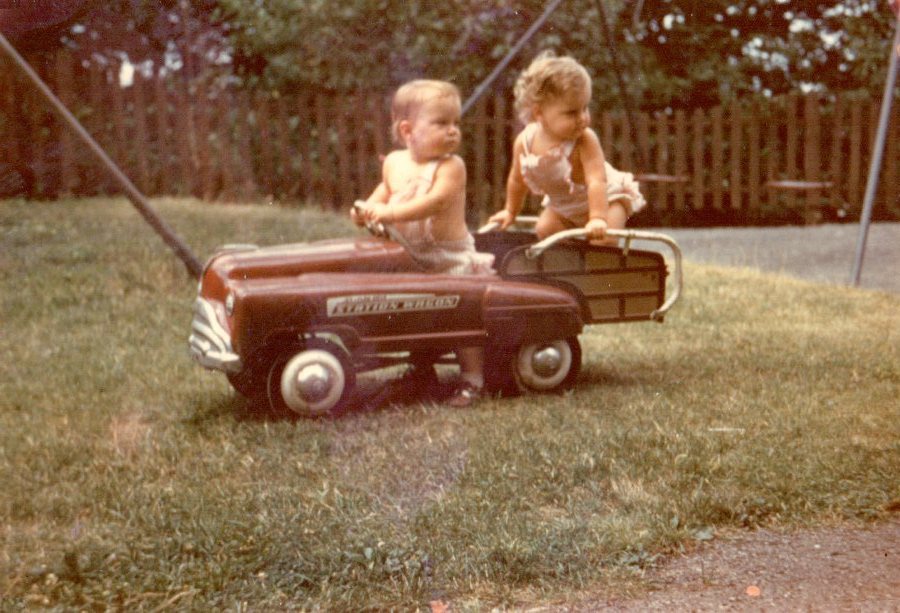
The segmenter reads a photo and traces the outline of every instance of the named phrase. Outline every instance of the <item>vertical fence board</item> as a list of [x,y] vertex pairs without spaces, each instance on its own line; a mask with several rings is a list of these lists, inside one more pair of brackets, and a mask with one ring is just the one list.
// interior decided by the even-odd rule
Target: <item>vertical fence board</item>
[[[278,174],[279,194],[283,197],[311,200],[313,196],[313,173],[311,155],[312,140],[310,126],[309,99],[303,94],[298,97],[285,98],[279,95],[275,108],[278,119],[275,131],[275,147],[278,152]],[[296,151],[300,158],[300,164],[294,164],[294,150],[291,146],[292,136],[291,123],[291,108],[297,113]]]
[[199,165],[192,143],[195,136],[195,116],[193,112],[191,99],[184,83],[179,80],[174,99],[176,107],[174,114],[176,128],[175,132],[176,148],[179,159],[179,165],[181,183],[179,193],[183,195],[199,195],[201,190],[199,180]]
[[378,156],[386,156],[391,146],[392,136],[392,128],[390,120],[390,115],[387,111],[384,98],[380,96],[374,96],[373,105],[373,111],[375,119],[375,140],[376,152]]
[[[70,128],[62,122],[55,122],[58,129],[60,148],[61,194],[68,196],[75,193],[77,178],[77,172],[74,151],[74,143]],[[67,53],[58,53],[55,57],[55,85],[60,99],[67,108],[73,108],[74,104],[73,77],[73,57]]]
[[[787,132],[786,136],[785,169],[786,179],[791,180],[798,180],[798,166],[797,161],[799,137],[799,127],[803,124],[797,120],[798,112],[798,98],[796,94],[792,93],[787,96],[786,127]],[[786,206],[790,209],[795,209],[796,205],[796,198],[793,190],[786,190],[785,197]]]
[[[684,110],[680,109],[675,111],[674,120],[675,118],[675,172],[676,176],[686,176],[688,172],[688,141],[687,118]],[[685,183],[680,181],[675,184],[675,208],[678,210],[684,210],[685,206]]]
[[[281,128],[285,145],[282,149],[282,181],[285,186],[285,192],[306,201],[312,201],[314,197],[315,176],[313,160],[313,144],[311,127],[311,115],[312,101],[306,93],[293,100],[293,107],[296,111],[298,120],[296,133],[297,153],[300,157],[299,164],[299,178],[295,178],[298,173],[293,170],[294,166],[288,138],[291,132],[286,118],[282,116],[283,122]],[[288,190],[287,185],[293,186]]]
[[506,96],[498,95],[493,98],[494,106],[494,115],[492,129],[493,140],[492,145],[492,200],[489,213],[498,210],[503,206],[505,199],[505,182],[507,167],[507,152],[510,148],[507,144],[507,111]]
[[[608,158],[614,155],[613,122],[612,115],[608,112],[603,112],[601,121],[602,129],[600,136],[601,145]],[[619,167],[622,163],[611,160],[613,166]]]
[[207,94],[196,96],[199,104],[191,106],[194,123],[194,129],[190,142],[193,154],[196,160],[199,177],[200,195],[205,200],[213,200],[216,194],[216,178],[212,164],[212,133],[209,119],[212,102]]
[[139,74],[135,74],[131,89],[133,101],[134,129],[134,139],[131,144],[134,150],[137,163],[137,173],[136,178],[140,189],[143,193],[147,194],[151,188],[149,155],[151,150],[147,127],[145,84],[145,78]]
[[[771,104],[768,110],[768,117],[765,142],[766,142],[766,179],[767,183],[778,179],[778,168],[780,164],[778,150],[775,143],[779,143],[779,123],[773,115],[773,109]],[[766,199],[766,203],[769,208],[774,208],[778,202],[778,195],[775,189],[769,188],[765,191]]]
[[265,92],[259,92],[255,97],[255,112],[257,119],[257,135],[259,162],[259,168],[257,182],[265,191],[264,196],[268,199],[272,198],[276,192],[275,178],[275,161],[274,148],[270,145],[271,139],[271,108],[269,95]]
[[747,128],[747,148],[749,152],[748,185],[748,210],[753,217],[758,215],[760,207],[760,198],[759,187],[761,182],[760,151],[760,133],[759,106],[754,102],[749,108],[749,116]]
[[131,175],[128,171],[130,158],[130,147],[128,141],[126,121],[124,94],[119,84],[118,79],[114,78],[111,85],[112,92],[113,110],[114,145],[112,149],[115,160],[127,175]]
[[[712,190],[712,205],[715,210],[722,210],[724,173],[723,162],[724,141],[723,118],[723,108],[719,106],[710,110],[711,136],[710,148],[711,152],[711,165],[709,177],[709,184]],[[732,155],[731,150],[728,155]]]
[[337,127],[337,148],[339,187],[336,201],[332,203],[332,209],[339,210],[353,200],[353,182],[350,170],[351,165],[349,152],[350,138],[347,131],[348,115],[348,105],[345,97],[337,96],[333,105],[335,110]]
[[836,99],[832,111],[832,121],[829,168],[829,180],[833,183],[830,202],[832,207],[837,210],[842,208],[845,197],[846,181],[843,171],[846,163],[846,158],[843,152],[846,133],[845,110],[844,97],[839,95]]
[[860,104],[851,104],[850,108],[849,165],[847,180],[847,200],[853,212],[860,212],[862,200],[861,189],[862,145],[862,110]]
[[692,161],[693,165],[692,170],[693,177],[692,188],[692,205],[694,209],[701,209],[704,205],[704,170],[705,166],[704,155],[704,138],[705,118],[702,109],[696,109],[692,116],[692,134],[693,138],[692,151]]
[[[89,112],[85,126],[99,144],[108,147],[111,141],[109,129],[109,105],[107,93],[108,89],[105,70],[93,65],[89,70],[87,79]],[[108,171],[92,156],[89,162],[91,175],[97,177],[98,181],[97,193],[109,193],[113,190],[109,182]]]
[[900,110],[895,104],[892,111],[892,117],[889,124],[889,131],[886,145],[884,171],[884,202],[886,207],[895,213],[900,213],[900,176],[898,176],[898,148],[898,140],[900,138]]
[[636,121],[637,123],[637,140],[640,153],[638,157],[638,162],[643,168],[636,168],[637,172],[645,172],[650,169],[648,164],[651,164],[649,125],[650,127],[650,119],[648,113],[642,112],[638,114]]
[[168,183],[171,179],[171,157],[169,119],[169,105],[165,79],[157,77],[154,81],[154,102],[156,125],[156,143],[158,159],[154,176],[154,194],[165,194],[176,193],[176,185]]
[[742,180],[743,156],[743,126],[741,106],[735,100],[730,106],[730,140],[729,147],[730,169],[730,206],[732,210],[743,209],[743,184]]
[[234,199],[236,195],[234,168],[232,157],[232,149],[230,145],[233,135],[230,115],[233,104],[231,97],[224,91],[218,91],[216,101],[217,112],[211,117],[215,119],[209,123],[211,135],[216,145],[215,150],[216,158],[212,166],[220,184],[219,194],[211,197],[229,200]]
[[637,169],[634,160],[634,133],[626,115],[623,112],[618,115],[619,121],[619,149],[621,153],[623,168],[633,172]]
[[371,189],[368,174],[368,167],[371,157],[369,143],[371,139],[371,127],[370,116],[367,110],[366,100],[370,97],[368,95],[358,94],[353,97],[353,113],[355,121],[355,127],[356,145],[355,149],[356,169],[355,185],[353,198],[346,201],[344,205],[349,207],[355,199],[366,197],[365,190]]
[[[663,112],[659,112],[656,117],[656,161],[654,172],[663,175],[669,174],[669,124],[667,115]],[[662,181],[658,185],[654,201],[656,208],[662,210],[669,208],[668,203],[669,190],[666,182]]]
[[[253,199],[258,190],[254,168],[254,160],[258,159],[253,147],[253,134],[258,128],[258,117],[253,108],[250,95],[245,91],[239,92],[235,125],[238,157],[235,159],[236,173],[239,178],[239,193],[242,200],[249,200]],[[252,123],[248,119],[252,119]]]
[[334,172],[329,153],[328,140],[329,129],[326,108],[326,103],[322,95],[317,95],[315,99],[316,126],[317,132],[318,170],[316,184],[316,192],[320,205],[324,208],[330,208],[334,202],[334,196],[331,178]]
[[[804,102],[805,140],[804,145],[804,168],[805,180],[809,182],[817,182],[821,179],[820,166],[820,127],[819,102],[813,95],[806,95]],[[804,213],[804,219],[806,223],[817,223],[821,217],[821,201],[822,195],[821,190],[813,188],[807,191]]]
[[485,175],[486,167],[486,145],[487,141],[485,133],[487,124],[486,119],[486,98],[482,97],[477,101],[474,111],[474,166],[469,169],[469,180],[474,182],[473,189],[475,206],[473,213],[476,218],[480,218],[488,207],[487,200],[487,184]]

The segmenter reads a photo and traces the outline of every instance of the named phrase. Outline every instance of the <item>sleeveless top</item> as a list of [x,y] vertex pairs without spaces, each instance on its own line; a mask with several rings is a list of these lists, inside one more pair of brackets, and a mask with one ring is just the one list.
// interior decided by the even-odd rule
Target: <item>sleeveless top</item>
[[[470,233],[460,240],[442,241],[435,240],[432,233],[432,217],[427,217],[423,219],[401,222],[394,222],[394,226],[406,239],[411,249],[420,261],[427,263],[430,271],[454,274],[495,274],[492,267],[494,255],[475,251],[474,239]],[[446,156],[431,161],[422,168],[418,175],[411,177],[407,183],[389,197],[388,204],[397,204],[409,201],[428,192],[433,184],[437,169]]]
[[[530,123],[523,130],[523,151],[519,159],[522,176],[525,183],[534,194],[543,195],[542,206],[549,207],[578,226],[586,224],[588,219],[588,198],[586,185],[574,182],[572,178],[572,168],[570,160],[576,141],[565,141],[542,154],[535,154],[530,151],[535,134],[539,127],[537,123]],[[639,183],[635,181],[632,173],[619,171],[606,162],[605,167],[607,178],[607,196],[611,199],[618,195],[624,195],[628,197],[622,201],[629,216],[641,209],[647,203],[639,190]]]

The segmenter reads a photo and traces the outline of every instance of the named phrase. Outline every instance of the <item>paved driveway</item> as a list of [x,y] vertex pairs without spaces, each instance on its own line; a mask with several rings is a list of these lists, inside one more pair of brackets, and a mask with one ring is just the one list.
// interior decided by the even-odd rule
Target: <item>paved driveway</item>
[[[859,224],[825,224],[807,227],[790,226],[753,228],[652,228],[670,235],[679,243],[686,260],[727,266],[750,267],[815,281],[849,286],[854,263],[860,229]],[[860,287],[900,293],[900,223],[878,223],[870,226],[863,263]],[[648,244],[642,243],[640,248],[646,248]]]

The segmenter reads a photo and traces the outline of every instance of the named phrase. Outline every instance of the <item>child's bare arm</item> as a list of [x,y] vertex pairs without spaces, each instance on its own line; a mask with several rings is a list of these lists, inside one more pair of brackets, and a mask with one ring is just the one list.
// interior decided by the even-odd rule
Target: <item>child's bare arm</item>
[[607,197],[607,181],[605,167],[605,158],[599,140],[592,129],[586,129],[579,142],[581,162],[583,166],[584,176],[588,197],[589,219],[585,227],[590,231],[592,239],[602,239],[608,226],[608,217],[609,209]]
[[351,219],[358,225],[363,225],[367,219],[371,219],[370,207],[364,205],[371,205],[386,204],[390,196],[390,190],[387,184],[387,178],[389,171],[388,165],[389,163],[387,157],[383,162],[382,167],[382,180],[365,201],[357,200],[351,208],[350,213]]
[[503,230],[514,222],[521,209],[528,190],[521,173],[520,157],[524,149],[523,140],[524,136],[520,133],[514,144],[512,154],[512,163],[506,184],[506,199],[504,208],[490,217],[489,221],[499,223]]
[[405,202],[386,206],[375,207],[374,214],[375,220],[383,222],[410,221],[428,218],[437,215],[447,207],[458,201],[459,197],[465,192],[466,178],[465,166],[461,158],[454,155],[443,161],[437,169],[431,189],[425,194]]

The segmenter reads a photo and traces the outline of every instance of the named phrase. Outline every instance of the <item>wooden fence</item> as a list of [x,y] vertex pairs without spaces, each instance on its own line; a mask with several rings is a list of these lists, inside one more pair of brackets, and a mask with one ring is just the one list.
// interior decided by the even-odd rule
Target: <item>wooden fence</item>
[[[311,91],[278,95],[231,90],[214,80],[187,82],[177,77],[146,78],[137,73],[131,87],[118,87],[117,70],[87,69],[74,65],[70,55],[62,53],[38,68],[50,85],[146,195],[191,195],[207,200],[241,201],[267,199],[312,201],[328,208],[346,208],[355,198],[367,195],[379,181],[379,157],[391,149],[387,94],[372,92],[340,97]],[[734,103],[726,107],[639,114],[633,131],[622,113],[595,114],[594,122],[608,159],[617,167],[637,173],[650,205],[642,218],[670,223],[752,223],[773,217],[813,222],[829,211],[853,216],[859,213],[879,110],[870,98],[844,95],[828,102],[816,96],[796,96]],[[91,195],[118,191],[79,141],[55,119],[45,102],[5,63],[0,60],[0,162],[29,166],[34,172],[33,196]],[[464,119],[464,152],[469,174],[469,199],[473,219],[482,218],[502,205],[512,137],[517,129],[508,93],[483,98]],[[875,209],[900,215],[900,186],[898,181],[900,105],[895,106]]]

